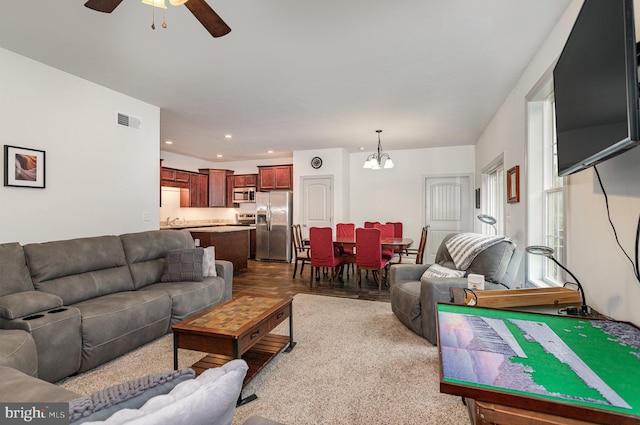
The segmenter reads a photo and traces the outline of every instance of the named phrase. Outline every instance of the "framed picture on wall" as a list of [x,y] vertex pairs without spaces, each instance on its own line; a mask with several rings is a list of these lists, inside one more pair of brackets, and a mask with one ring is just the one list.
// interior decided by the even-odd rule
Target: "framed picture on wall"
[[26,187],[33,188],[45,188],[45,151],[6,145],[4,145],[4,186]]
[[475,207],[476,209],[480,209],[481,207],[481,189],[479,188],[478,187],[475,191]]
[[519,203],[519,166],[516,165],[507,171],[507,203]]

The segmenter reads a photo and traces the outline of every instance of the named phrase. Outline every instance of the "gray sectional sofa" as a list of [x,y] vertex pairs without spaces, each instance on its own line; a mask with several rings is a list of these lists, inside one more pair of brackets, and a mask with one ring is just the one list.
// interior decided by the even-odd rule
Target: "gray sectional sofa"
[[[161,282],[167,253],[176,249],[194,248],[194,241],[187,230],[159,230],[113,236],[103,236],[21,245],[17,243],[0,243],[0,366],[12,367],[28,375],[51,383],[71,375],[92,369],[170,332],[171,325],[185,318],[231,298],[233,267],[229,261],[215,261],[216,277],[206,277],[201,281]],[[0,400],[7,400],[4,393],[14,390],[3,384],[0,388]],[[30,345],[35,345],[35,360],[28,357]],[[5,330],[12,330],[10,339]]]

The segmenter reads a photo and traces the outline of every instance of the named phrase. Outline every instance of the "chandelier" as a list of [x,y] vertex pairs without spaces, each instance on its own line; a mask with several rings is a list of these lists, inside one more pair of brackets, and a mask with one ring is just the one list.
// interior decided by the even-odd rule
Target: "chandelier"
[[380,134],[383,130],[376,130],[376,133],[378,133],[378,143],[377,152],[369,155],[364,163],[363,168],[368,169],[378,170],[382,168],[389,169],[394,167],[394,164],[388,153],[383,153],[380,138]]

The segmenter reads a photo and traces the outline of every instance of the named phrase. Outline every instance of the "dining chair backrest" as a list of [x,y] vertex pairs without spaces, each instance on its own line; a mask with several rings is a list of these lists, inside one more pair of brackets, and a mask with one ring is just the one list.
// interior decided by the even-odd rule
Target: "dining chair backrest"
[[297,252],[301,252],[305,250],[306,249],[303,244],[303,240],[302,236],[301,225],[299,224],[293,224],[292,227],[292,238],[294,246],[295,251]]
[[374,228],[376,224],[381,224],[378,222],[373,222],[365,221],[364,224],[364,228]]
[[388,222],[385,224],[389,225],[389,224],[393,225],[394,229],[394,237],[397,238],[403,238],[403,226],[402,222]]
[[382,268],[383,261],[382,259],[381,230],[374,228],[356,228],[356,265],[364,267]]
[[429,226],[427,225],[422,228],[421,236],[418,248],[416,254],[415,264],[423,264],[424,253],[425,251],[428,234]]
[[354,238],[355,236],[355,225],[352,223],[338,223],[336,226],[336,235],[339,236],[346,237],[350,237]]
[[395,238],[395,232],[393,224],[389,223],[385,224],[378,223],[373,227],[379,229],[381,232],[381,236],[383,239],[388,238]]
[[334,267],[334,259],[336,251],[333,244],[333,230],[329,227],[310,227],[310,247],[311,265],[314,267],[323,266],[330,267]]

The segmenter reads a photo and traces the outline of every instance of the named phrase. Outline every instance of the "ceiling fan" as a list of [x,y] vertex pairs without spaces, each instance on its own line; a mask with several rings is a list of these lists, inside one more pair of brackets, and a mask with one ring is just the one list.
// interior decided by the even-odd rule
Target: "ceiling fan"
[[[211,7],[207,4],[205,0],[187,0],[186,2],[182,1],[171,2],[174,4],[184,4],[189,10],[200,22],[213,37],[220,37],[229,33],[232,30]],[[90,9],[106,13],[111,13],[123,0],[88,0],[84,5]]]

